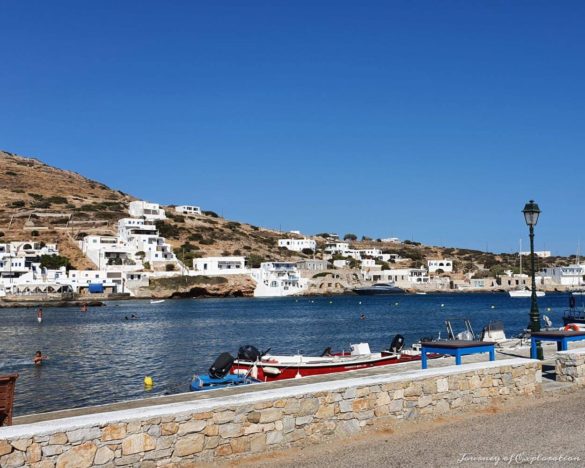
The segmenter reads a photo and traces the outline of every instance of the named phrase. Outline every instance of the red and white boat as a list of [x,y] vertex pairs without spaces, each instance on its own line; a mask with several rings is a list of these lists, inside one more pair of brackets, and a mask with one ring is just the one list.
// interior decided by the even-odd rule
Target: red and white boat
[[[392,343],[390,350],[377,353],[372,353],[367,343],[352,344],[350,353],[329,354],[329,348],[320,356],[288,355],[273,355],[266,353],[254,353],[255,348],[250,346],[242,347],[231,369],[231,373],[238,374],[245,374],[261,381],[275,381],[310,376],[350,371],[374,367],[398,364],[421,360],[420,350],[415,348],[403,350],[401,345],[395,346],[397,340],[403,344],[403,337],[397,335]],[[439,355],[428,356],[428,358],[439,357]],[[251,352],[242,352],[243,349]]]

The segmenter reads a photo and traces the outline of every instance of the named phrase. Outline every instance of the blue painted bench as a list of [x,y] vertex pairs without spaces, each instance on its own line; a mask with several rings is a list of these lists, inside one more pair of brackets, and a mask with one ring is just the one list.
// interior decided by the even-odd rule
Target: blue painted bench
[[421,348],[422,357],[421,355],[422,369],[427,369],[427,353],[437,353],[439,354],[455,356],[456,365],[461,365],[461,357],[467,355],[485,353],[489,353],[490,362],[495,360],[495,343],[491,342],[459,340],[448,340],[450,341],[423,342]]
[[537,341],[553,341],[557,343],[557,350],[562,351],[566,351],[568,348],[568,343],[572,341],[578,341],[585,340],[585,331],[569,331],[561,330],[557,331],[553,331],[531,332],[531,359],[537,359]]

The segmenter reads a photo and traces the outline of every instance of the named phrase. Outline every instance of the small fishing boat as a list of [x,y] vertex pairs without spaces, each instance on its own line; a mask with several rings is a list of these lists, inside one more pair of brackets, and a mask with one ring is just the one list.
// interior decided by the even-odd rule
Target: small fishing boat
[[[513,298],[530,298],[533,292],[529,289],[515,289],[509,291],[509,296]],[[545,292],[543,291],[536,291],[536,296],[539,297],[543,297],[545,296]]]
[[191,382],[190,387],[190,391],[202,391],[256,383],[261,382],[246,374],[229,374],[234,362],[234,357],[229,353],[225,352],[219,356],[209,370],[208,375],[194,375]]
[[[404,337],[396,334],[389,349],[378,353],[372,353],[368,343],[351,344],[351,352],[332,353],[330,348],[326,348],[321,356],[288,355],[272,355],[267,352],[261,353],[253,346],[248,345],[240,348],[238,358],[234,362],[231,372],[238,375],[248,375],[261,381],[267,382],[349,371],[421,360],[420,346],[404,350]],[[429,355],[431,359],[440,355]]]
[[150,304],[157,304],[164,303],[165,301],[164,299],[156,300],[154,300],[154,299],[150,301]]

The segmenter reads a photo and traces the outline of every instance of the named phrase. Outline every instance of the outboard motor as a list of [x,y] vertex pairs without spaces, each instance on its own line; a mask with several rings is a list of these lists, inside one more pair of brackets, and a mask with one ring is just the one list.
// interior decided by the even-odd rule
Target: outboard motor
[[229,352],[225,352],[220,354],[208,371],[210,377],[220,379],[224,378],[229,372],[234,362],[234,358]]
[[403,335],[399,334],[395,335],[391,343],[390,347],[390,351],[395,353],[399,353],[402,349],[404,346],[404,342],[405,340]]
[[260,359],[262,355],[259,350],[255,347],[251,345],[244,345],[239,348],[238,355],[238,359],[246,361],[255,362]]
[[330,356],[332,355],[332,348],[327,346],[321,355],[321,357]]

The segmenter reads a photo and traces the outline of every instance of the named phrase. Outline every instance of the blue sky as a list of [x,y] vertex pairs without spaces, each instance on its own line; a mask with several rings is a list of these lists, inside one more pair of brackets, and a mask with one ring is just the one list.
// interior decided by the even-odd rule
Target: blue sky
[[330,231],[378,237],[397,236],[434,244],[513,252],[527,231],[520,211],[527,200],[534,197],[543,211],[537,230],[537,246],[561,254],[574,253],[584,231],[583,203],[585,112],[585,3],[564,1],[272,1],[29,1],[0,1],[0,148],[78,172],[145,199],[162,203],[197,204],[234,219],[259,225],[312,233]]

